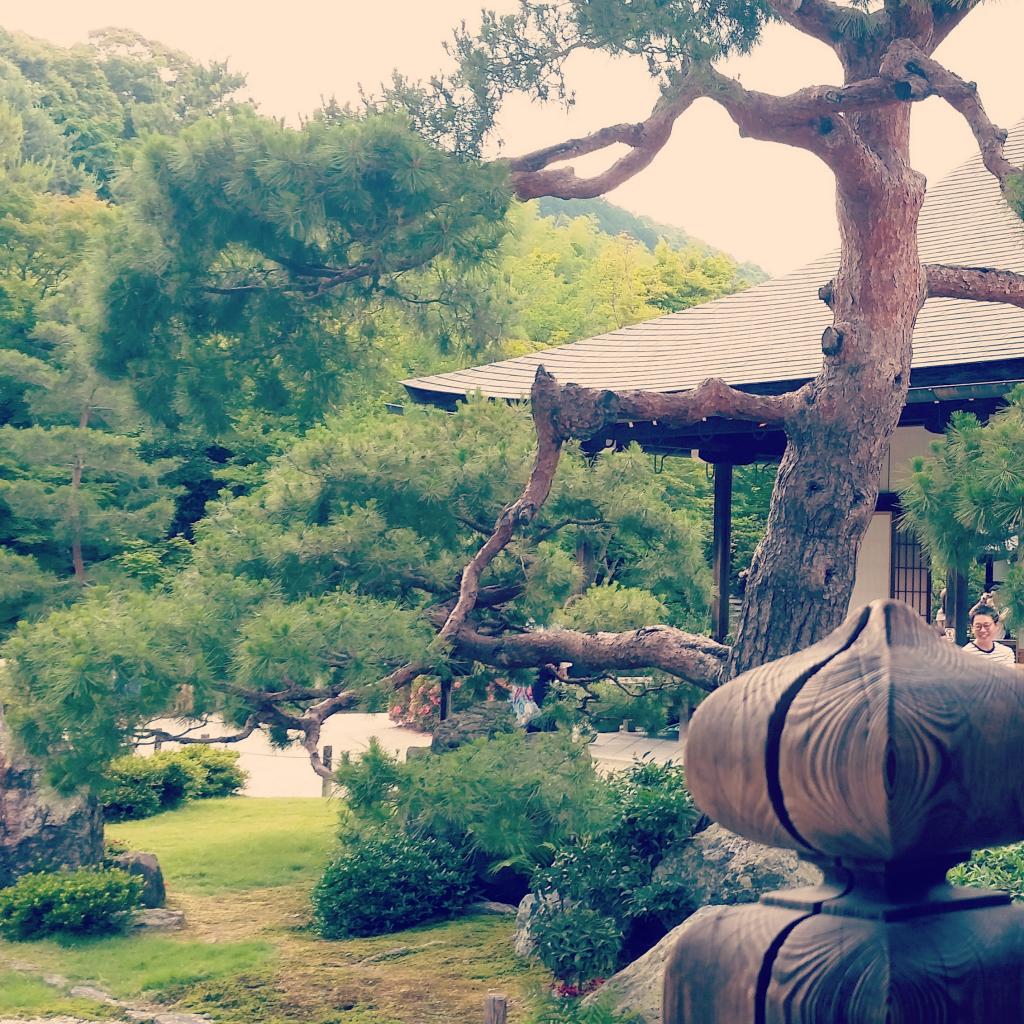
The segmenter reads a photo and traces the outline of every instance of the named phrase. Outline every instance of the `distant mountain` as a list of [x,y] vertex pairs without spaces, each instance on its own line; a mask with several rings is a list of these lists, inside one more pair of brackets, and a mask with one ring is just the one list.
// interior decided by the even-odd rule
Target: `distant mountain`
[[[663,224],[645,216],[634,214],[601,198],[564,200],[550,197],[542,197],[536,201],[542,215],[555,218],[587,216],[594,218],[602,231],[612,235],[626,234],[653,250],[662,238],[675,249],[697,248],[704,254],[729,254],[689,234],[679,226]],[[748,284],[758,284],[771,276],[755,263],[746,262],[739,264],[739,278]]]

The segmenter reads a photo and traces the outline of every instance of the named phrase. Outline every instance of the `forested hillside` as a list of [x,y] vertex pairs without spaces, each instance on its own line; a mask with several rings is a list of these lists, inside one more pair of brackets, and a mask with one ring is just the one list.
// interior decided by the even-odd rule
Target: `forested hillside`
[[[403,401],[400,379],[561,344],[728,294],[760,275],[684,234],[601,203],[563,209],[512,202],[503,171],[435,149],[398,116],[324,109],[293,130],[232,99],[244,77],[222,65],[205,65],[127,31],[109,30],[70,50],[0,30],[0,628],[10,633],[20,724],[42,750],[54,745],[73,721],[90,756],[115,752],[132,717],[112,722],[108,704],[130,692],[137,716],[164,711],[187,678],[198,710],[219,710],[243,723],[251,708],[224,698],[233,687],[274,688],[274,678],[304,679],[314,691],[326,672],[366,687],[428,644],[432,620],[466,557],[528,469],[531,444],[528,422],[518,411],[474,405],[455,418],[423,411],[396,421],[384,401]],[[661,476],[639,451],[577,462],[555,507],[495,568],[492,585],[507,590],[486,628],[520,630],[544,623],[623,629],[655,619],[699,627],[706,612],[706,482],[702,469],[678,462]],[[473,659],[450,664],[436,651],[435,675],[474,675]],[[756,533],[764,495],[751,499]]]

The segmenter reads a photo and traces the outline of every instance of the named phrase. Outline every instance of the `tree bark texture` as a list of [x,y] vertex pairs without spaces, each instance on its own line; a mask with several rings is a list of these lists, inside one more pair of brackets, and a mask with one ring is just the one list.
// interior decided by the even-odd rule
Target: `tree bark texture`
[[906,400],[910,375],[913,329],[925,296],[925,275],[917,250],[917,224],[925,193],[925,182],[909,163],[909,105],[896,105],[850,117],[855,129],[881,161],[876,174],[837,174],[837,208],[842,244],[841,265],[832,286],[833,330],[827,333],[823,366],[801,411],[787,423],[788,445],[780,466],[765,535],[752,561],[728,672],[729,676],[808,646],[836,627],[845,616],[852,591],[859,547],[875,508],[882,462]]

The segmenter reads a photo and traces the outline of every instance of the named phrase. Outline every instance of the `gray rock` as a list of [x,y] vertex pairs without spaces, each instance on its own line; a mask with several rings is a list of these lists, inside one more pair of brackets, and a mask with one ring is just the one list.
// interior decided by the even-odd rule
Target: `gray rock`
[[654,871],[654,880],[681,878],[686,880],[693,907],[718,904],[730,905],[756,902],[762,894],[778,889],[817,885],[822,881],[821,872],[815,867],[800,860],[794,852],[765,846],[738,836],[714,823],[666,857]]
[[0,888],[13,884],[21,875],[33,871],[80,867],[99,863],[103,855],[102,809],[94,798],[81,796],[62,797],[45,784],[42,764],[19,749],[5,723],[0,708]]
[[132,926],[133,930],[158,931],[178,930],[185,927],[185,915],[183,911],[161,908],[152,908],[138,911],[133,919]]
[[430,756],[432,753],[431,746],[421,745],[407,747],[406,756],[406,760],[409,761]]
[[676,942],[689,926],[714,908],[703,907],[670,932],[656,945],[641,957],[616,974],[597,990],[583,999],[583,1005],[590,1005],[599,1000],[607,1000],[616,1013],[626,1016],[633,1015],[645,1024],[662,1024],[663,981],[667,960]]
[[73,997],[87,999],[96,1002],[112,1005],[118,1005],[118,1001],[113,998],[110,994],[98,988],[86,985],[81,985],[70,988],[69,995]]
[[505,903],[489,901],[480,901],[470,904],[466,912],[470,914],[475,914],[499,916],[516,916],[518,920],[518,911],[517,907]]
[[497,700],[479,703],[463,711],[454,714],[436,727],[430,749],[436,753],[452,750],[480,738],[492,738],[497,734],[514,732],[517,727],[508,701]]
[[530,922],[533,906],[537,898],[531,893],[524,896],[519,905],[516,913],[513,946],[514,951],[518,956],[528,959],[534,958],[536,954],[535,944],[530,931]]
[[141,899],[142,906],[148,908],[159,908],[164,906],[166,901],[166,890],[163,875],[156,855],[151,853],[131,851],[112,857],[109,863],[114,867],[142,880],[143,888]]
[[753,843],[713,823],[666,857],[655,870],[654,879],[680,878],[686,881],[693,905],[701,908],[671,931],[652,949],[612,977],[593,995],[583,1001],[591,1002],[603,993],[618,1013],[636,1015],[646,1024],[662,1024],[663,974],[669,953],[683,931],[715,906],[756,902],[762,894],[775,890],[820,884],[822,877],[818,869],[800,860],[795,853]]

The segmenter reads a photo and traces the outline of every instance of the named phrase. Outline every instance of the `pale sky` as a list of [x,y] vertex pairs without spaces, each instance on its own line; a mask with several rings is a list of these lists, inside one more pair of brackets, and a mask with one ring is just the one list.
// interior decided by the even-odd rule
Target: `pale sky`
[[[201,59],[228,59],[232,68],[248,74],[249,90],[264,112],[295,121],[318,106],[321,98],[356,99],[358,83],[373,87],[397,66],[412,77],[423,77],[446,64],[442,43],[462,18],[472,23],[478,16],[480,0],[297,0],[281,5],[259,5],[247,0],[0,0],[0,25],[65,45],[85,40],[90,29],[125,25]],[[672,140],[651,167],[607,197],[626,208],[681,227],[742,259],[754,260],[773,273],[783,273],[837,245],[831,176],[813,157],[786,147],[739,139],[731,120],[710,101],[700,101],[678,121]],[[640,64],[585,54],[569,66],[578,102],[571,114],[519,100],[509,103],[501,122],[507,153],[514,154],[616,122],[639,120],[648,114],[656,93]],[[1024,77],[1020,52],[1024,31],[1024,7],[1019,0],[991,0],[970,16],[936,55],[961,76],[976,81],[987,110],[996,123],[1008,128],[1024,116]],[[838,68],[830,50],[781,25],[770,30],[756,53],[725,68],[749,87],[784,93],[808,84],[839,83]],[[974,140],[959,115],[935,98],[915,108],[915,163],[933,182],[975,152]],[[492,5],[507,10],[511,0],[498,0]]]

